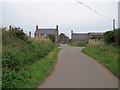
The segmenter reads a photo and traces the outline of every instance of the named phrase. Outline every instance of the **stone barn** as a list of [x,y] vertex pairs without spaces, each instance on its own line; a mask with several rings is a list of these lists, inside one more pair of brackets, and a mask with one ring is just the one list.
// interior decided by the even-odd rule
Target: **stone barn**
[[88,42],[90,37],[88,33],[73,33],[73,31],[71,31],[71,41],[74,42]]
[[61,33],[58,37],[58,42],[64,44],[70,43],[69,42],[69,37],[67,36],[63,33]]

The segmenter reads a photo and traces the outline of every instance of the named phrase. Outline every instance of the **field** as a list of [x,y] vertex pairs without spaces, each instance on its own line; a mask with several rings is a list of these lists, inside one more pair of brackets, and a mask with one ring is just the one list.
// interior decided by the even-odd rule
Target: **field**
[[115,75],[118,77],[120,76],[120,72],[118,75],[118,47],[117,46],[113,46],[109,44],[110,45],[106,44],[96,44],[98,45],[93,44],[89,44],[83,49],[83,53],[84,53],[88,55],[96,60],[101,63],[107,68]]

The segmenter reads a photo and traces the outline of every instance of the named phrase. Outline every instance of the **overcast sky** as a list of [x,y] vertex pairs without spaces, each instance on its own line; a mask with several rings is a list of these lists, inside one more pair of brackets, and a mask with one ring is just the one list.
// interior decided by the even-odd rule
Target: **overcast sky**
[[[57,24],[59,27],[59,34],[62,32],[66,34],[68,36],[70,36],[71,33],[70,33],[72,29],[75,32],[83,33],[94,32],[104,32],[112,29],[112,19],[115,19],[118,21],[118,1],[120,0],[105,0],[107,1],[101,0],[78,0],[80,1],[97,11],[102,14],[110,18],[111,18],[111,20],[105,18],[97,14],[91,10],[80,4],[74,0],[32,0],[2,0],[2,3],[0,3],[0,22],[1,20],[0,24],[5,26],[12,25],[18,26],[24,29],[24,32],[28,34],[29,31],[32,31],[32,36],[34,33],[35,29],[35,25],[38,25],[40,29],[41,28],[55,28]],[[118,26],[116,21],[116,23],[116,29]]]

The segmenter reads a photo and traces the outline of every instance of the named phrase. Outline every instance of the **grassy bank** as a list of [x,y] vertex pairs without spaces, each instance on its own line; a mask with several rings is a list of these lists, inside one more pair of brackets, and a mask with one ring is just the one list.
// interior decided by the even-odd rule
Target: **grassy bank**
[[83,50],[83,52],[93,58],[101,63],[107,68],[114,74],[118,77],[118,47],[117,47],[110,45],[101,44],[97,45],[90,45],[90,44],[86,46]]
[[17,28],[13,28],[10,30],[4,30],[3,28],[2,33],[2,69],[3,73],[2,74],[2,87],[5,88],[20,88],[25,87],[30,88],[28,87],[34,88],[35,87],[42,82],[47,75],[50,71],[54,65],[56,60],[57,56],[58,49],[55,49],[59,46],[57,45],[59,44],[53,43],[50,41],[44,42],[46,41],[41,42],[35,41],[28,38],[29,37],[25,35],[23,31]]
[[41,59],[40,59],[34,63],[25,67],[21,68],[21,70],[17,73],[13,71],[12,72],[8,72],[9,76],[10,76],[14,79],[10,82],[10,80],[7,84],[7,87],[12,88],[37,88],[45,79],[53,69],[57,60],[57,54],[59,50],[56,48],[52,51],[48,54],[48,55]]

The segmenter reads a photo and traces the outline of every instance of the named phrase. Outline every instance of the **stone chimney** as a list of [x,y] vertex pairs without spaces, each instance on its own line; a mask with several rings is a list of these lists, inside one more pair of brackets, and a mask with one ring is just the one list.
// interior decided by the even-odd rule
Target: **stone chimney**
[[36,25],[36,30],[38,30],[38,25]]
[[56,25],[56,29],[58,30],[58,25]]
[[57,34],[57,36],[59,32],[58,31],[58,25],[56,25]]
[[31,31],[29,31],[29,37],[31,37]]
[[71,40],[73,36],[73,30],[71,30]]
[[73,30],[71,30],[71,34],[73,34]]
[[12,28],[11,24],[9,27],[9,30],[13,29]]

